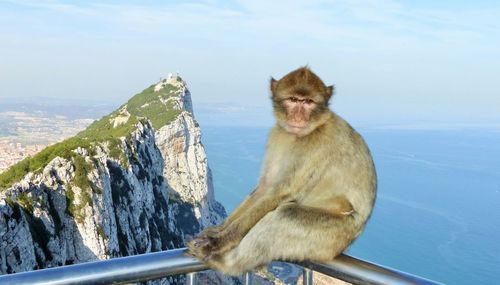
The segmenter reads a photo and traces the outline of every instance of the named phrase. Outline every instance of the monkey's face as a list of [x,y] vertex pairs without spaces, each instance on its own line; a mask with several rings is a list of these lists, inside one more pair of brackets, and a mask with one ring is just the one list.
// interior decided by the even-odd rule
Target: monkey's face
[[317,108],[317,102],[307,97],[302,96],[298,95],[292,95],[282,100],[282,104],[284,107],[286,113],[286,117],[284,126],[287,131],[298,135],[302,133],[306,130],[309,125],[312,111]]
[[328,115],[328,103],[333,91],[333,86],[325,86],[321,80],[307,68],[300,68],[290,73],[278,81],[271,79],[271,87],[274,112],[279,125],[286,131],[301,137],[310,133],[317,127],[323,123]]

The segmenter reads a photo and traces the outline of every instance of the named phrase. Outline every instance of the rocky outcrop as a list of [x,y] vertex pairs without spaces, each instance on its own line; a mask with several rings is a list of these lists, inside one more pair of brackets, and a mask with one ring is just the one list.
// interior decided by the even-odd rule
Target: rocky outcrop
[[212,176],[208,163],[206,154],[203,146],[201,142],[201,131],[198,124],[194,119],[191,107],[190,93],[185,87],[181,87],[181,102],[185,103],[181,106],[189,106],[170,124],[163,127],[156,131],[156,143],[165,161],[165,165],[163,174],[174,191],[179,194],[180,198],[184,201],[190,202],[193,206],[197,218],[200,222],[203,228],[212,225],[221,223],[226,214],[223,206],[214,199],[214,194]]
[[[76,159],[70,160],[56,157],[38,174],[30,174],[5,192],[0,193],[0,226],[1,231],[0,263],[4,274],[87,261],[135,254],[182,246],[182,236],[175,232],[180,229],[169,226],[168,197],[169,189],[163,177],[163,160],[154,140],[154,131],[149,124],[139,123],[129,143],[120,146],[127,155],[127,168],[110,156],[110,150],[106,142],[96,146],[94,154],[83,148],[74,149]],[[81,161],[91,169],[86,175],[91,186],[88,190],[74,184]],[[193,212],[189,222],[183,229],[190,233],[196,232],[199,226]]]
[[[54,147],[61,155],[48,160],[41,169],[29,172],[21,179],[0,192],[0,273],[11,273],[75,263],[183,247],[186,236],[196,234],[201,228],[218,223],[225,217],[225,209],[214,199],[212,179],[205,152],[201,140],[201,132],[193,116],[190,94],[182,79],[172,76],[155,85],[155,91],[148,89],[137,95],[118,110],[97,122],[77,137],[82,146],[65,142],[71,148],[60,150],[64,145]],[[165,105],[163,112],[167,115],[176,114],[167,122],[162,118],[152,118],[142,115],[139,111],[159,102]],[[141,106],[130,107],[140,101]],[[165,123],[155,128],[152,124]],[[34,157],[37,162],[45,157]],[[170,282],[183,281],[170,278]]]

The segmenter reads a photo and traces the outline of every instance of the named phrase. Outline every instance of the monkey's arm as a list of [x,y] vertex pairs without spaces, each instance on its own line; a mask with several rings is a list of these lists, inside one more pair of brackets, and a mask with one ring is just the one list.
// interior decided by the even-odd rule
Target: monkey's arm
[[263,187],[259,186],[253,190],[245,199],[226,219],[221,225],[216,226],[208,227],[201,233],[195,238],[199,241],[201,239],[212,238],[220,232],[226,227],[236,220],[236,219],[245,214],[251,206],[260,197],[263,192]]
[[210,253],[211,248],[209,248],[211,243],[228,227],[235,221],[241,217],[246,215],[259,198],[260,200],[264,191],[264,187],[260,184],[245,199],[229,216],[222,224],[218,226],[208,227],[194,239],[187,244],[188,248],[188,253],[201,259],[203,259],[206,255]]
[[250,195],[246,197],[246,198],[229,216],[225,221],[223,225],[225,227],[229,226],[229,225],[247,212],[248,212],[249,208],[261,197],[264,190],[261,186],[258,186]]
[[225,223],[221,229],[210,236],[199,236],[188,244],[189,252],[192,255],[202,260],[207,259],[210,255],[217,254],[228,250],[234,248],[251,228],[264,216],[269,212],[277,208],[279,204],[283,202],[289,195],[284,193],[276,193],[279,191],[273,191],[274,194],[263,194],[257,198],[247,199],[248,203],[242,206],[238,216],[233,216],[231,223]]

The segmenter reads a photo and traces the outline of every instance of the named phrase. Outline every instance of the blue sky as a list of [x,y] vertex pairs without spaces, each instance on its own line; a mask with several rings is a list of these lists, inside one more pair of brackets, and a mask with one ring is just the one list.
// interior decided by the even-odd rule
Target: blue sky
[[279,77],[304,64],[308,64],[329,84],[334,83],[337,91],[332,103],[332,108],[349,119],[364,122],[412,122],[429,121],[434,122],[483,123],[500,122],[500,94],[497,84],[500,72],[500,4],[496,1],[262,1],[42,1],[0,1],[0,104],[14,97],[40,96],[69,99],[81,99],[119,104],[167,74],[178,71],[187,81],[193,94],[195,109],[231,113],[236,120],[245,112],[247,116],[262,114],[269,119],[268,84],[270,76]]

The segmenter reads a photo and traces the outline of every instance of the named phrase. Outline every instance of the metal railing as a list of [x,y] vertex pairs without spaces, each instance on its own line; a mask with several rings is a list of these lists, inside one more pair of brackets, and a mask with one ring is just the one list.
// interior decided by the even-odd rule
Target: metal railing
[[[181,274],[188,274],[186,282],[189,285],[195,284],[195,272],[207,270],[207,267],[195,259],[185,255],[185,248],[165,251],[78,264],[0,276],[0,285],[41,285],[98,284],[125,284],[150,280]],[[395,284],[399,285],[420,284],[441,284],[436,282],[406,273],[377,265],[345,255],[341,255],[331,262],[326,263],[305,262],[299,265],[304,267],[303,281],[304,285],[313,285],[312,275],[315,271],[355,284]],[[252,285],[251,273],[247,273],[243,279],[245,285]]]

